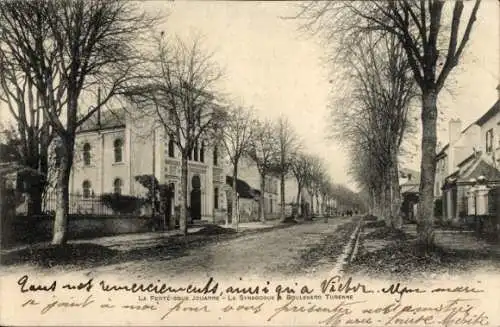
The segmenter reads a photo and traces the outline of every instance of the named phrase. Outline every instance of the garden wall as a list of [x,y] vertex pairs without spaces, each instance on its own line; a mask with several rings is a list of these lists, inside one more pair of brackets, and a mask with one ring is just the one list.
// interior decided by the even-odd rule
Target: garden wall
[[[84,216],[70,215],[68,223],[68,239],[82,239],[130,233],[138,233],[150,231],[152,226],[152,219],[149,217],[107,216]],[[54,219],[50,216],[36,216],[32,217],[18,216],[10,221],[5,221],[2,227],[2,247],[8,247],[20,244],[28,244],[46,241],[50,241],[52,236],[53,224]]]

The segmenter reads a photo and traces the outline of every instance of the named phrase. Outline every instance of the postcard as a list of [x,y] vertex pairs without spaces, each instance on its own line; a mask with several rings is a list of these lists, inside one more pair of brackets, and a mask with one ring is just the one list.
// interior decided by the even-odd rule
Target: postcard
[[3,0],[0,4],[0,324],[10,326],[316,326],[321,327],[500,326],[500,46],[498,1],[218,1],[58,1]]

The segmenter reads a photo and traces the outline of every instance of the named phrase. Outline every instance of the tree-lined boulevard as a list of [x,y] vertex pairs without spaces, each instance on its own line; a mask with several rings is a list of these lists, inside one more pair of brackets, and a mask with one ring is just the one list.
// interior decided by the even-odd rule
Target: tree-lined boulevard
[[[380,260],[382,267],[412,265],[401,260],[391,264],[389,249],[414,256],[412,261],[437,266],[430,258],[454,256],[441,248],[443,240],[434,212],[439,97],[447,86],[452,87],[453,75],[474,37],[481,1],[417,1],[409,0],[344,2],[340,1],[293,3],[295,15],[275,19],[293,21],[296,28],[319,39],[326,59],[325,72],[330,78],[330,105],[324,109],[330,125],[324,139],[340,144],[349,157],[349,168],[341,174],[351,176],[356,185],[345,185],[330,171],[337,154],[312,151],[292,122],[290,108],[280,108],[281,115],[271,118],[258,114],[251,98],[243,99],[222,86],[227,73],[201,35],[187,40],[164,28],[170,16],[163,12],[150,12],[139,2],[115,0],[42,0],[38,1],[8,0],[0,3],[0,103],[9,117],[2,126],[2,155],[2,177],[14,172],[23,190],[8,190],[1,184],[1,221],[17,219],[13,200],[24,194],[28,217],[51,216],[51,244],[33,241],[7,249],[1,263],[11,266],[59,265],[69,269],[71,264],[98,272],[122,271],[143,276],[219,273],[224,274],[317,274],[337,267],[344,249],[353,252],[346,261],[354,261],[358,247],[366,250],[373,239],[381,240]],[[133,176],[130,167],[128,184],[137,181],[145,187],[152,218],[162,215],[163,227],[144,234],[143,244],[134,242],[137,235],[117,235],[114,246],[104,238],[89,238],[88,243],[69,238],[71,174],[79,160],[90,161],[89,148],[82,148],[83,158],[78,157],[77,133],[96,115],[112,112],[122,107],[128,123],[143,123],[141,130],[156,139],[156,130],[161,130],[168,158],[179,162],[178,188],[158,183],[155,176],[157,148],[153,147],[153,175]],[[232,208],[221,227],[215,220],[215,209],[220,204],[219,193],[213,196],[212,222],[199,226],[192,226],[194,201],[190,200],[190,184],[199,193],[218,188],[208,182],[192,181],[191,161],[204,162],[210,147],[215,168],[227,164],[228,176],[223,170],[220,187],[226,187],[226,178],[232,176],[227,206]],[[418,152],[421,158],[415,224],[410,224],[402,207],[401,180],[402,163]],[[260,187],[251,195],[259,209],[247,227],[241,220],[238,180],[244,163],[256,168]],[[43,212],[42,201],[50,191],[56,193],[56,209],[52,212]],[[265,198],[269,177],[279,181],[279,198]],[[123,164],[122,142],[114,143],[115,164]],[[113,186],[116,197],[122,196],[121,178]],[[278,220],[266,208],[274,203],[279,209]],[[417,136],[420,147],[416,151],[407,145]],[[178,206],[166,214],[167,198]],[[371,260],[361,251],[360,267]],[[290,195],[290,182],[297,186]]]

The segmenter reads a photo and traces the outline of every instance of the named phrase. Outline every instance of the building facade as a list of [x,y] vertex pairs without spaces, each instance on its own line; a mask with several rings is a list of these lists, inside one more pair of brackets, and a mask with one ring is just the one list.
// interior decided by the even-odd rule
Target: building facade
[[[142,184],[137,181],[137,176],[154,176],[160,185],[167,185],[172,192],[167,208],[173,214],[176,206],[180,203],[180,194],[181,163],[180,154],[173,141],[166,134],[162,128],[151,128],[155,125],[148,119],[131,119],[124,110],[117,112],[110,111],[97,113],[82,125],[77,135],[75,149],[75,160],[70,179],[70,193],[80,195],[85,198],[108,193],[145,197],[148,191]],[[188,196],[187,200],[192,219],[214,220],[218,215],[222,215],[221,209],[224,198],[223,186],[225,181],[222,164],[219,159],[219,152],[216,146],[209,146],[207,142],[200,142],[191,155],[188,164]]]
[[[254,220],[258,219],[259,197],[264,196],[264,211],[266,219],[279,217],[280,208],[280,200],[279,179],[274,176],[267,176],[263,192],[260,186],[260,175],[256,166],[250,159],[245,158],[238,164],[238,174],[237,189],[239,197],[239,210],[240,216],[246,221]],[[231,204],[232,184],[232,165],[227,162],[225,166],[226,182],[225,190],[227,203],[226,204],[228,215],[230,214],[232,203]]]
[[500,101],[497,101],[489,110],[473,123],[463,130],[459,119],[451,120],[449,124],[449,143],[440,150],[436,157],[436,175],[434,188],[436,199],[441,199],[442,205],[442,212],[444,220],[456,220],[467,215],[467,189],[480,177],[488,177],[490,185],[496,185],[497,174],[500,166]]

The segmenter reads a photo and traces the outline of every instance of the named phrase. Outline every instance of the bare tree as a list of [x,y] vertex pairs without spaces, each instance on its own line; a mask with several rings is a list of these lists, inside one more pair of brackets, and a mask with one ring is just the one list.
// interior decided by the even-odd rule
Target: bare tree
[[24,174],[23,179],[28,197],[27,202],[27,212],[28,216],[41,213],[42,205],[42,196],[46,190],[49,162],[48,148],[52,138],[52,131],[47,118],[40,107],[40,95],[34,87],[29,77],[20,69],[15,60],[10,54],[5,44],[0,40],[0,100],[6,104],[15,123],[15,138],[18,144],[20,157],[20,164],[31,169]]
[[416,85],[411,75],[410,68],[403,49],[397,38],[389,35],[381,39],[376,39],[370,34],[366,39],[354,45],[348,50],[351,54],[348,60],[349,66],[355,68],[348,79],[352,84],[351,91],[345,95],[351,105],[346,108],[340,107],[335,110],[334,114],[340,115],[344,121],[340,124],[341,128],[338,133],[350,147],[355,148],[355,152],[363,151],[367,152],[360,157],[358,152],[353,158],[369,160],[371,165],[362,169],[375,169],[376,175],[371,175],[358,170],[358,177],[371,177],[370,181],[364,180],[364,184],[371,185],[376,181],[377,192],[373,192],[374,196],[382,195],[381,214],[388,226],[398,229],[402,227],[402,218],[400,214],[400,200],[398,168],[402,142],[406,137],[411,136],[413,130],[410,118],[410,105],[412,100],[416,95]]
[[[304,153],[299,152],[299,153],[295,155],[292,159],[291,170],[296,180],[297,184],[297,190],[296,203],[299,209],[301,200],[301,194],[303,189],[308,183],[312,177],[312,169],[314,158],[311,156]],[[301,215],[304,215],[304,212],[300,212]]]
[[[324,164],[318,157],[314,157],[310,165],[310,174],[308,179],[306,182],[306,186],[308,189],[311,196],[311,210],[314,215],[315,211],[319,214],[321,214],[319,203],[319,198],[321,187],[325,180],[327,180]],[[314,206],[314,202],[316,199],[316,206]]]
[[[237,189],[238,167],[240,160],[250,149],[253,138],[255,120],[251,111],[239,105],[228,110],[227,118],[225,120],[222,129],[222,142],[232,165],[233,177],[232,192],[233,190],[232,201],[232,222],[238,222],[237,203]],[[263,196],[263,190],[261,190],[261,196]],[[226,215],[226,225],[228,219]]]
[[273,124],[269,121],[265,120],[266,121],[257,121],[254,127],[253,136],[251,140],[249,148],[247,152],[247,156],[254,161],[260,176],[260,189],[261,195],[259,199],[259,218],[261,221],[265,221],[265,201],[264,194],[266,186],[266,177],[274,173],[273,167],[274,161],[274,157],[277,152],[277,145],[274,138]]
[[[66,243],[66,235],[69,199],[69,178],[73,160],[75,135],[78,127],[117,94],[131,78],[132,74],[142,61],[138,46],[157,20],[140,11],[133,3],[115,0],[93,1],[44,1],[5,1],[0,5],[1,33],[3,44],[21,70],[37,90],[40,97],[40,104],[56,137],[60,140],[57,188],[57,203],[53,241],[54,245]],[[95,105],[84,112],[79,109],[86,98],[94,94],[98,87],[103,91],[103,95]]]
[[[423,135],[421,145],[422,150],[420,192],[418,212],[418,233],[420,243],[428,246],[433,243],[433,210],[435,170],[436,134],[438,114],[437,105],[438,96],[453,69],[457,66],[471,35],[472,30],[481,0],[474,1],[468,18],[464,17],[464,2],[460,0],[449,2],[438,0],[425,1],[407,0],[395,0],[391,1],[308,3],[298,15],[308,18],[308,27],[324,30],[330,36],[336,36],[339,44],[358,41],[374,31],[394,35],[399,39],[405,52],[415,80],[421,91],[421,122]],[[446,3],[453,7],[449,16],[445,12]],[[460,25],[465,19],[464,27],[461,32]]]
[[280,213],[280,217],[283,222],[286,219],[285,214],[285,178],[290,172],[293,158],[299,149],[299,141],[297,136],[289,121],[286,117],[282,116],[276,121],[274,128],[274,138],[277,145],[277,152],[274,156],[274,167],[280,178],[281,208]]
[[183,233],[187,235],[188,211],[187,201],[188,189],[188,161],[195,148],[204,140],[208,145],[209,136],[213,135],[215,131],[220,130],[226,116],[225,112],[217,98],[216,83],[222,76],[222,72],[213,59],[213,55],[203,50],[199,39],[195,39],[190,45],[176,37],[171,43],[167,43],[162,32],[162,37],[157,40],[157,50],[154,55],[153,66],[149,74],[139,84],[129,88],[126,93],[127,97],[140,109],[141,114],[152,118],[162,126],[167,136],[178,148],[181,158],[181,169],[180,228]]

